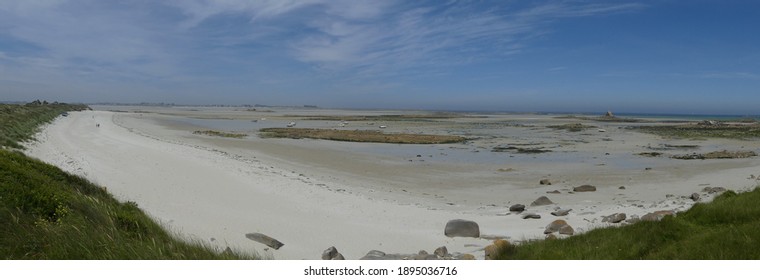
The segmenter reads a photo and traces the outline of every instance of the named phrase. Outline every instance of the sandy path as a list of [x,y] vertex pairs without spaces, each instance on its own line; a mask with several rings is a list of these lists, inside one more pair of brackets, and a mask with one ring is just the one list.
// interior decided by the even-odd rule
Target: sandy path
[[[222,249],[227,246],[247,251],[251,250],[280,259],[317,259],[326,247],[335,246],[349,259],[358,259],[372,249],[393,253],[414,253],[423,249],[429,252],[439,246],[447,246],[450,252],[472,253],[482,258],[480,250],[490,240],[467,238],[447,238],[442,233],[447,220],[460,218],[478,221],[482,234],[508,237],[513,240],[542,237],[543,228],[554,219],[549,213],[556,207],[574,209],[565,219],[579,232],[608,224],[601,223],[601,216],[620,212],[639,216],[655,210],[684,210],[694,203],[685,197],[707,186],[721,186],[736,190],[753,186],[757,182],[746,178],[751,174],[760,174],[755,161],[730,161],[726,163],[687,163],[642,175],[640,171],[625,173],[603,180],[598,192],[567,194],[570,186],[604,175],[580,173],[555,179],[555,186],[528,186],[507,182],[481,182],[477,187],[463,186],[456,173],[438,175],[441,182],[452,181],[452,185],[414,189],[412,185],[408,193],[382,181],[362,180],[361,176],[346,176],[345,172],[330,170],[329,165],[310,169],[309,160],[288,162],[288,158],[274,158],[271,147],[246,144],[242,146],[205,141],[198,142],[168,130],[159,132],[161,126],[134,118],[114,123],[116,113],[99,111],[71,113],[69,117],[58,119],[36,137],[40,141],[29,148],[29,154],[105,186],[119,199],[136,201],[140,207],[174,231],[188,237],[209,242]],[[540,220],[524,220],[518,215],[506,215],[508,206],[514,203],[528,204],[542,194],[550,197],[556,205],[529,207],[528,211],[543,215]],[[281,240],[286,245],[275,251],[245,238],[245,233],[260,232]],[[429,199],[429,195],[444,196],[455,205]],[[569,167],[556,166],[541,173],[556,173]],[[310,154],[330,161],[329,154]],[[625,182],[626,190],[618,189],[620,179]],[[625,181],[631,178],[651,177],[647,180]],[[561,190],[562,194],[546,194],[552,190]],[[682,176],[679,169],[690,169]],[[361,159],[353,162],[361,166]]]

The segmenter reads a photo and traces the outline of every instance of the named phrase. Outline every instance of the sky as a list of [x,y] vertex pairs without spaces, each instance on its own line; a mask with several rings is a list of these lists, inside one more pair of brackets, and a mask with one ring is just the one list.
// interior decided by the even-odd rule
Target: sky
[[760,115],[760,1],[573,1],[521,1],[269,0],[254,1],[232,0],[134,0],[130,1],[72,0],[1,0],[0,5],[0,101],[28,101],[38,99],[66,102],[159,102],[183,104],[222,104],[313,105],[332,108],[371,108],[486,111],[552,112],[616,112]]

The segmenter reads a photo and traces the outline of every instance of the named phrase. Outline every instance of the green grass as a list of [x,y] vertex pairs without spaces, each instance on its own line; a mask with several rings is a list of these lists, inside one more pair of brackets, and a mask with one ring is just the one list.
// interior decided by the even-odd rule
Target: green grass
[[658,222],[641,222],[617,228],[605,228],[597,229],[565,239],[534,241],[510,247],[500,253],[499,259],[555,259],[588,260],[606,259],[625,260],[652,259],[656,260],[669,259],[691,260],[696,259],[760,259],[760,193],[760,188],[753,191],[739,194],[729,191],[716,198],[713,202],[697,204],[689,210],[674,217],[668,217]]
[[686,124],[687,125],[641,126],[630,128],[641,132],[653,134],[664,137],[670,138],[693,139],[720,138],[748,140],[756,139],[760,138],[760,125],[755,124],[743,125],[732,125],[710,126]]
[[281,138],[300,139],[304,138],[336,141],[353,142],[387,143],[400,144],[434,144],[457,143],[465,142],[467,139],[461,136],[439,135],[416,134],[398,133],[387,134],[380,131],[364,130],[348,130],[326,129],[294,128],[265,128],[260,130],[262,137]]
[[[182,240],[169,233],[149,217],[133,202],[119,202],[103,188],[95,185],[80,177],[69,174],[56,167],[28,157],[20,152],[0,148],[0,259],[244,259],[257,258],[254,254],[242,254],[234,252],[223,253],[202,243]],[[16,141],[29,140],[40,124],[50,121],[68,108],[81,109],[86,107],[69,105],[39,105],[30,106],[16,105],[2,105],[0,119],[4,147],[20,147]]]
[[39,126],[50,121],[65,112],[84,110],[88,108],[86,105],[57,103],[45,104],[35,102],[23,105],[0,104],[0,147],[8,147],[22,149],[24,147],[18,143],[30,140],[33,135],[38,131]]

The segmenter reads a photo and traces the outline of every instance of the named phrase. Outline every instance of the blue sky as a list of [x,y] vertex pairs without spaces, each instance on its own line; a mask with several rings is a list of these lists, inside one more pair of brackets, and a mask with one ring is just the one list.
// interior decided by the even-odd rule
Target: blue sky
[[263,1],[222,0],[130,1],[0,0],[0,101],[44,99],[68,102],[170,102],[186,104],[233,104],[314,105],[325,107],[524,111],[553,111],[760,114],[760,1],[433,1],[285,0]]

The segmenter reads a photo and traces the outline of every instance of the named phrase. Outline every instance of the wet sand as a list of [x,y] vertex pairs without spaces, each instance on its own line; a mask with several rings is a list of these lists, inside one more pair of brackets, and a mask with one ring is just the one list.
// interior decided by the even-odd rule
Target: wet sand
[[[758,184],[750,175],[760,175],[760,162],[757,158],[685,161],[665,157],[647,158],[635,154],[657,150],[665,145],[699,145],[695,148],[662,151],[671,154],[724,150],[760,150],[760,143],[723,139],[698,140],[668,139],[624,129],[628,124],[558,119],[550,115],[471,115],[447,119],[387,121],[351,121],[343,127],[340,121],[305,120],[304,116],[423,114],[427,112],[360,111],[277,108],[266,111],[249,111],[245,108],[100,108],[95,111],[74,113],[45,127],[27,153],[107,187],[118,199],[136,201],[140,207],[179,235],[207,242],[221,250],[227,246],[280,259],[318,259],[324,249],[334,245],[347,259],[359,259],[371,250],[408,254],[447,245],[449,252],[470,253],[482,259],[482,248],[497,236],[514,242],[544,238],[543,228],[555,219],[566,219],[577,233],[613,224],[601,222],[603,216],[619,213],[642,216],[655,210],[687,210],[694,202],[687,197],[696,191],[706,202],[712,197],[701,191],[706,187],[721,187],[740,191]],[[409,145],[341,142],[305,139],[261,139],[255,132],[261,127],[282,127],[293,120],[300,127],[348,129],[377,129],[383,124],[387,133],[395,132],[457,135],[471,138],[464,144]],[[447,220],[465,219],[477,222],[485,238],[447,238],[443,233]],[[286,244],[277,251],[245,238],[245,233],[264,233]],[[192,134],[203,128],[250,134],[244,140]],[[545,126],[578,122],[599,127],[580,132],[550,129]],[[510,151],[495,152],[493,148],[510,146],[549,149],[551,153],[521,154]],[[527,212],[541,214],[541,219],[522,219],[522,214],[510,213],[508,207],[516,203],[527,205]],[[531,202],[540,196],[547,196],[555,205],[530,207]],[[598,187],[596,192],[572,192],[572,188],[586,183]],[[573,209],[565,218],[549,215],[556,208]],[[539,185],[540,179],[549,179],[553,185]]]

